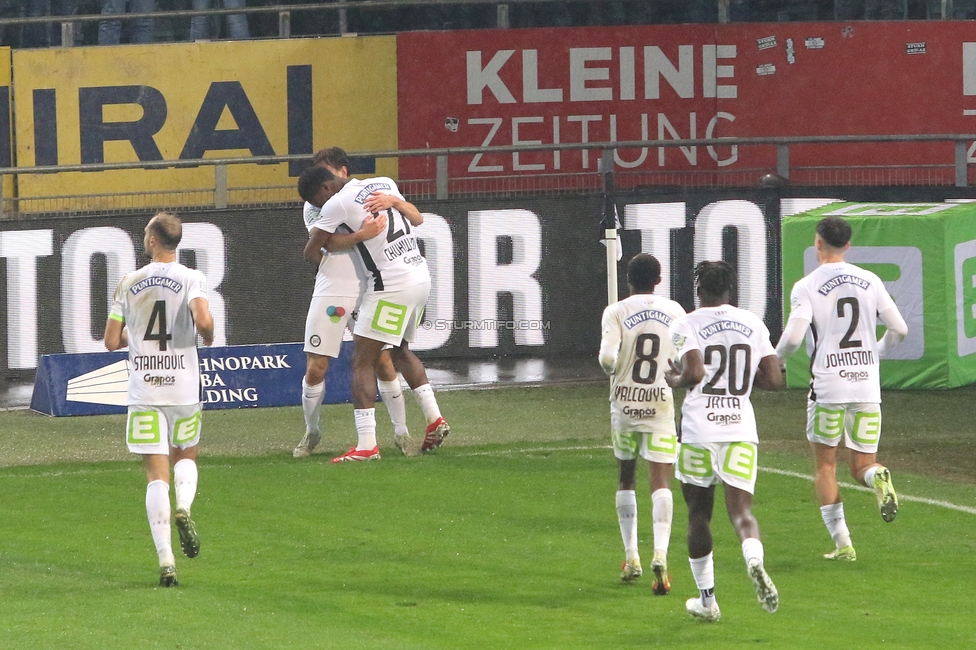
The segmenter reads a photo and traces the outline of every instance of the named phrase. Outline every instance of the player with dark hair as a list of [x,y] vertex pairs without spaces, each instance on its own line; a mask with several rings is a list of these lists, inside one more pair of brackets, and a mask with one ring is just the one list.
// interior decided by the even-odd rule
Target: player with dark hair
[[670,592],[667,558],[673,515],[673,497],[670,487],[677,448],[672,391],[664,381],[665,362],[674,358],[675,352],[669,332],[672,321],[686,314],[677,302],[652,294],[660,280],[661,265],[653,255],[641,253],[628,262],[627,273],[630,296],[605,308],[602,320],[602,334],[599,361],[604,371],[610,376],[611,436],[619,474],[616,507],[625,554],[621,577],[625,582],[639,578],[643,572],[638,551],[636,482],[636,460],[638,455],[648,461],[652,505],[654,554],[651,566],[655,576],[651,591],[659,596]]
[[213,343],[214,326],[207,298],[207,286],[204,274],[177,263],[176,250],[183,234],[180,219],[169,213],[159,213],[151,219],[145,230],[144,246],[151,263],[123,277],[118,286],[105,329],[104,344],[110,352],[128,346],[130,369],[128,387],[127,445],[130,452],[142,455],[147,477],[146,510],[160,565],[160,587],[178,586],[171,536],[169,484],[171,463],[175,485],[176,510],[174,518],[184,554],[192,559],[200,552],[200,540],[189,512],[197,489],[198,475],[196,461],[201,428],[200,371],[195,337],[199,333],[205,346]]
[[430,289],[430,274],[411,228],[423,223],[423,216],[415,206],[404,199],[392,179],[382,177],[362,180],[336,176],[326,170],[312,167],[299,178],[299,191],[308,202],[322,206],[319,217],[312,228],[304,253],[307,260],[317,263],[324,249],[330,251],[349,245],[340,241],[350,233],[357,233],[378,216],[388,224],[387,233],[363,239],[354,246],[370,277],[354,329],[353,394],[358,444],[332,462],[380,458],[375,436],[375,414],[376,378],[373,371],[384,347],[391,346],[390,353],[396,367],[413,390],[428,423],[425,436],[418,453],[438,447],[451,430],[440,411],[422,363],[409,348],[409,343],[414,339]]
[[734,270],[725,262],[701,262],[694,271],[701,308],[672,323],[670,330],[678,359],[665,374],[665,379],[672,388],[689,388],[682,406],[681,441],[676,470],[688,508],[689,525],[687,538],[690,564],[701,597],[687,600],[686,608],[692,616],[708,621],[718,621],[721,616],[715,593],[712,532],[710,528],[716,484],[723,483],[727,513],[741,543],[743,557],[760,603],[770,614],[778,609],[778,591],[764,568],[764,549],[757,520],[751,511],[758,469],[758,438],[755,417],[750,398],[753,387],[775,390],[785,386],[778,359],[769,340],[769,331],[758,316],[728,304],[737,279]]
[[[791,292],[790,316],[776,350],[778,356],[784,360],[796,351],[807,336],[811,360],[812,383],[808,401],[806,435],[811,444],[815,461],[815,485],[823,521],[835,544],[835,550],[824,555],[828,560],[856,561],[836,475],[837,451],[842,438],[850,454],[850,472],[854,480],[874,490],[883,520],[889,523],[896,517],[898,503],[889,470],[876,461],[881,431],[880,361],[907,335],[907,325],[878,275],[844,261],[852,234],[851,226],[840,217],[826,217],[817,224],[814,245],[819,266],[795,284]],[[880,341],[875,337],[879,320],[888,328]]]
[[[343,338],[358,307],[366,285],[366,273],[357,254],[350,248],[323,253],[318,263],[315,285],[307,314],[304,342],[307,364],[302,383],[302,404],[306,427],[305,434],[292,453],[295,458],[308,457],[320,441],[320,410],[325,388],[325,378],[330,359],[338,357]],[[405,455],[414,456],[419,455],[422,444],[411,439],[406,423],[406,406],[399,380],[388,351],[384,351],[380,356],[376,369],[379,391],[394,426],[394,442]],[[313,157],[313,164],[299,180],[299,191],[302,196],[314,196],[327,176],[348,177],[349,160],[345,151],[337,146],[318,151]],[[306,201],[303,211],[305,225],[310,234],[319,218],[322,206]],[[379,232],[385,223],[385,219],[366,222],[366,231],[359,234],[371,236]],[[349,246],[355,245],[362,238],[348,238]]]

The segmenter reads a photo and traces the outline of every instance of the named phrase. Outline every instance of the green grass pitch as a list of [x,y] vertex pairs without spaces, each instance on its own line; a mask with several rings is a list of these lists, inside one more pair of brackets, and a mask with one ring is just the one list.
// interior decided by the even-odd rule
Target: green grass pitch
[[[351,406],[325,407],[323,444],[311,458],[297,462],[289,456],[303,429],[300,408],[205,413],[199,489],[193,513],[204,544],[199,558],[189,560],[176,551],[180,588],[158,590],[156,561],[144,509],[145,480],[140,464],[124,451],[122,416],[54,419],[23,412],[0,413],[0,648],[869,648],[964,648],[976,646],[974,579],[976,575],[976,495],[973,436],[964,413],[976,394],[973,388],[935,393],[886,392],[881,457],[891,468],[902,503],[895,523],[882,523],[872,493],[849,486],[842,489],[859,561],[852,564],[829,563],[820,557],[832,547],[815,502],[803,435],[804,395],[796,390],[755,396],[762,443],[755,510],[763,530],[767,568],[781,592],[780,611],[767,615],[757,603],[720,497],[714,518],[717,595],[724,616],[712,626],[689,619],[683,601],[696,594],[685,551],[686,513],[676,481],[674,526],[669,557],[674,589],[668,597],[652,596],[649,577],[624,586],[618,576],[623,553],[614,508],[616,465],[608,445],[607,386],[595,384],[440,393],[439,401],[454,430],[438,452],[414,460],[398,456],[382,406],[378,413],[382,461],[331,466],[328,459],[354,442]],[[641,547],[649,564],[651,544],[650,500],[642,467],[639,499]],[[419,410],[408,400],[412,431],[422,432]]]

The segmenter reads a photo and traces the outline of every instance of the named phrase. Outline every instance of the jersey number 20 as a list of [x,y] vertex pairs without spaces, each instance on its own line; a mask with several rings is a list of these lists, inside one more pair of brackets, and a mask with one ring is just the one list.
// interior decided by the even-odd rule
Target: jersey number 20
[[719,380],[728,372],[728,391],[731,395],[738,396],[746,394],[751,384],[751,347],[746,344],[733,344],[729,348],[719,345],[707,346],[704,351],[704,362],[706,366],[712,364],[714,355],[718,355],[718,366],[710,380],[702,387],[701,393],[711,395],[726,395],[726,389],[715,387]]

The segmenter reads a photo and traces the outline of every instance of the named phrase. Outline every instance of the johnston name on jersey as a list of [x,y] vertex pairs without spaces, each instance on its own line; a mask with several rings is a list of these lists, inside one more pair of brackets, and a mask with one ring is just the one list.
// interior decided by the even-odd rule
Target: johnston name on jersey
[[797,318],[811,323],[807,336],[807,349],[812,361],[812,400],[823,403],[880,403],[880,364],[876,331],[877,315],[896,306],[876,274],[845,262],[823,264],[795,284],[791,293],[791,319]]
[[750,399],[754,378],[761,359],[776,353],[769,340],[769,332],[762,320],[751,312],[728,305],[716,307],[703,307],[672,323],[671,332],[679,360],[694,348],[701,352],[705,370],[704,378],[686,394],[682,407],[681,442],[697,443],[720,442],[758,442],[754,411]]
[[615,431],[655,432],[654,421],[674,419],[672,390],[664,380],[664,373],[668,368],[668,361],[676,356],[669,332],[672,321],[685,315],[683,308],[672,300],[650,294],[636,294],[607,307],[603,313],[600,361],[606,371],[611,374],[611,425]]
[[[387,231],[356,246],[369,278],[368,291],[391,291],[418,285],[431,280],[426,260],[421,253],[410,223],[399,211],[392,208],[387,211],[388,226]],[[369,214],[362,205],[374,191],[403,199],[394,180],[384,177],[363,180],[351,179],[322,207],[320,220],[313,225],[329,233],[358,231]]]
[[110,317],[124,321],[127,331],[129,358],[128,404],[157,406],[194,404],[200,402],[200,373],[196,343],[196,328],[188,305],[193,299],[208,297],[204,274],[177,263],[154,262],[123,277],[116,290]]

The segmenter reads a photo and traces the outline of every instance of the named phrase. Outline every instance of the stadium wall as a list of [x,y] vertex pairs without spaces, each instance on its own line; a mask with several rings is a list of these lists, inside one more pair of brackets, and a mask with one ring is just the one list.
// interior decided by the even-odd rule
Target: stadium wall
[[[605,248],[599,243],[602,196],[591,195],[431,201],[417,204],[427,217],[417,230],[434,279],[428,311],[414,348],[430,357],[482,358],[512,354],[549,356],[597,351],[602,310],[606,303]],[[148,214],[21,220],[0,222],[0,313],[0,359],[8,377],[34,373],[40,354],[103,351],[101,339],[114,288],[123,274],[143,264],[142,241]],[[724,258],[739,269],[738,303],[762,315],[775,338],[781,330],[780,217],[808,210],[836,199],[866,200],[867,189],[826,194],[786,193],[777,190],[644,192],[619,195],[616,201],[623,225],[624,261],[643,249],[662,259],[666,281],[658,290],[693,308],[691,271],[698,260]],[[307,235],[296,206],[290,208],[186,212],[180,260],[206,273],[216,325],[215,343],[232,345],[301,341],[315,269],[300,258]],[[873,190],[870,201],[937,201],[946,198],[942,190]],[[627,295],[622,262],[619,295]]]

